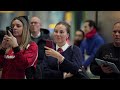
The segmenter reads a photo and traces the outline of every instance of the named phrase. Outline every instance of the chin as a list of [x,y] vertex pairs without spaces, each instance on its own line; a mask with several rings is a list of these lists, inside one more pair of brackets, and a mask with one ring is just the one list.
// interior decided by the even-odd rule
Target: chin
[[16,37],[20,36],[21,35],[15,34],[12,35]]

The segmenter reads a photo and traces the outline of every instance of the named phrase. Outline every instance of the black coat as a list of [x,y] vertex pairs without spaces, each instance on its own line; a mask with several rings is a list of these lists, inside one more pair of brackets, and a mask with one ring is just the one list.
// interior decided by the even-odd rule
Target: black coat
[[43,79],[63,79],[63,72],[65,72],[69,73],[69,72],[75,75],[78,73],[78,69],[82,66],[82,55],[80,50],[79,47],[75,46],[74,45],[72,50],[72,47],[71,46],[67,48],[62,54],[65,58],[65,60],[60,64],[58,64],[57,59],[52,57],[45,57],[45,59],[44,59],[42,68],[43,74]]
[[[45,53],[44,47],[46,44],[46,39],[50,39],[48,40],[52,39],[50,38],[50,34],[49,30],[45,29],[41,29],[41,36],[37,38],[39,40],[36,42],[38,46],[38,61],[36,67],[36,73],[34,78],[37,79],[41,79],[42,78],[41,75],[42,74],[41,69],[42,63]],[[32,37],[30,38],[34,41],[36,40]],[[33,51],[33,53],[34,53],[34,52]]]
[[[111,44],[106,44],[101,47],[97,52],[95,56],[95,58],[101,59],[107,61],[111,62],[115,64],[120,71],[120,47],[116,47],[112,44],[114,43],[109,43]],[[96,75],[100,76],[100,79],[120,79],[120,74],[113,73],[109,74],[104,73],[101,68],[96,62],[95,59],[94,59],[90,66],[90,69],[93,74]]]

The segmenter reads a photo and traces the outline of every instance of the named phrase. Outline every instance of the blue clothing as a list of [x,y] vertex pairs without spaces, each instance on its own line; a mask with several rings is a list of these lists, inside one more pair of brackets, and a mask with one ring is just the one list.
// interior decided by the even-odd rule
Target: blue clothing
[[82,55],[80,50],[79,47],[75,46],[73,46],[73,49],[71,46],[67,48],[62,54],[65,58],[63,62],[60,64],[59,64],[57,59],[53,57],[45,57],[45,59],[43,61],[42,69],[43,75],[43,79],[63,79],[63,72],[67,72],[67,73],[71,72],[70,73],[75,75],[76,73],[77,75],[78,70],[82,65]]
[[[104,41],[102,37],[97,33],[91,38],[87,39],[86,37],[85,41],[84,39],[80,46],[80,48],[82,52],[83,59],[82,63],[85,68],[87,68],[91,63],[94,57],[96,52],[100,46],[104,44]],[[86,50],[86,54],[90,56],[89,57],[86,61],[85,58],[84,54],[85,56],[85,52]]]

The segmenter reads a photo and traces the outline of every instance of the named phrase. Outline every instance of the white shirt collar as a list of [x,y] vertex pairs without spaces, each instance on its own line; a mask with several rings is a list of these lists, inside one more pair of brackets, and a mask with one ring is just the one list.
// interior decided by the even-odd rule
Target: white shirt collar
[[57,52],[58,48],[62,48],[63,52],[69,47],[69,44],[67,42],[64,46],[60,47],[56,44],[56,50]]
[[33,36],[31,32],[31,36],[34,38],[36,38],[40,37],[41,33],[40,31],[37,36]]

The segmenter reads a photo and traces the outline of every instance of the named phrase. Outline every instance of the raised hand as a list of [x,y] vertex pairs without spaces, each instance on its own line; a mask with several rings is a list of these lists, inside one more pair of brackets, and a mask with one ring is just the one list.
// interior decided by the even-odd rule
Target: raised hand
[[17,40],[12,34],[10,31],[8,31],[9,35],[10,36],[6,35],[7,42],[12,48],[13,46],[13,48],[18,46]]
[[51,56],[58,59],[59,62],[62,62],[64,59],[64,57],[58,52],[51,48],[45,46],[44,48],[46,49],[45,52],[46,56]]

